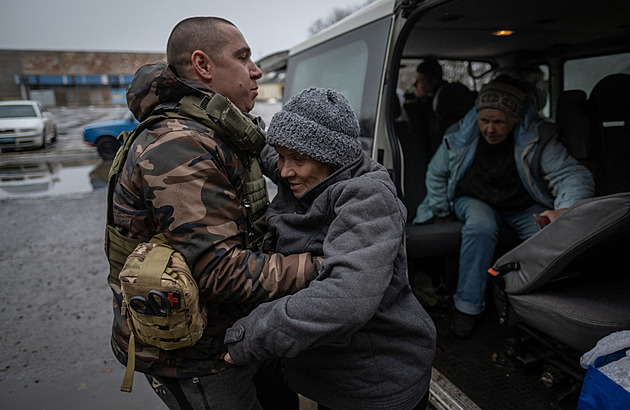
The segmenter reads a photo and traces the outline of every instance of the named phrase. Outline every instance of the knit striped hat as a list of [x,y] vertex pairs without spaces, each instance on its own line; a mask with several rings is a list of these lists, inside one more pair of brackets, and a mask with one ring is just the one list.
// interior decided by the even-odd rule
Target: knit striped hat
[[358,139],[359,135],[359,124],[354,112],[346,98],[336,90],[319,88],[309,88],[292,97],[284,106],[282,110],[273,116],[267,134],[267,143],[272,146],[279,146],[294,151],[323,163],[340,168],[356,160],[363,153]]
[[495,80],[483,86],[480,90],[475,104],[478,112],[483,109],[497,109],[503,111],[517,120],[522,119],[524,111],[524,101],[526,96],[525,92],[515,85],[506,82],[505,76],[500,76]]

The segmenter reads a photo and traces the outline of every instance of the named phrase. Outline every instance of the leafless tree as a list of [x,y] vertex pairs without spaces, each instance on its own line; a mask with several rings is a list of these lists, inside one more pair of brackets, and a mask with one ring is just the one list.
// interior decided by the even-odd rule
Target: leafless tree
[[308,30],[310,36],[314,35],[344,18],[356,11],[375,1],[376,0],[368,0],[360,4],[353,6],[349,6],[345,8],[336,8],[325,18],[320,18],[312,23]]

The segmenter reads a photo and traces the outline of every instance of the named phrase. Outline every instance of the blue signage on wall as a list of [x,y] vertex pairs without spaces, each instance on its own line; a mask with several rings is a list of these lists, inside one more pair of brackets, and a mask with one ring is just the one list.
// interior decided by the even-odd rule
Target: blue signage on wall
[[111,90],[111,99],[113,104],[126,104],[126,89],[116,88],[112,89]]

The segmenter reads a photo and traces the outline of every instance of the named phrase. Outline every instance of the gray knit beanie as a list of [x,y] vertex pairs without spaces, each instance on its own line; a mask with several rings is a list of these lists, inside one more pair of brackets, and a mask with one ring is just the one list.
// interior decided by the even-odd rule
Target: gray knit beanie
[[292,97],[284,106],[282,110],[273,116],[267,134],[267,143],[273,146],[280,146],[307,156],[323,163],[338,167],[342,167],[356,160],[363,153],[358,139],[359,135],[359,124],[352,108],[344,96],[333,89],[309,88]]
[[523,116],[524,110],[524,101],[527,94],[514,83],[510,84],[505,76],[500,76],[495,80],[483,86],[479,92],[475,105],[478,111],[485,109],[497,109],[502,111],[519,121]]

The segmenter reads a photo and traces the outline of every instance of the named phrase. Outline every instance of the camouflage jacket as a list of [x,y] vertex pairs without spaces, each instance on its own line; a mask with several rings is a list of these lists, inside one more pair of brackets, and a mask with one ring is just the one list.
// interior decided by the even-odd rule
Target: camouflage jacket
[[[155,234],[163,233],[170,245],[184,255],[200,288],[200,294],[208,308],[208,326],[201,340],[190,348],[168,351],[136,345],[136,371],[169,377],[191,377],[213,373],[229,367],[222,359],[227,351],[223,343],[225,330],[260,303],[292,293],[304,288],[317,275],[318,269],[310,254],[288,255],[257,253],[243,248],[246,224],[241,203],[245,168],[232,149],[209,128],[191,120],[169,119],[150,124],[148,129],[140,133],[131,148],[113,196],[114,227],[124,236],[147,241]],[[127,93],[128,106],[140,122],[159,104],[179,101],[183,96],[193,93],[213,94],[200,84],[178,78],[165,63],[140,68]],[[119,285],[110,280],[110,285],[114,293],[114,320],[112,338],[112,348],[118,360],[126,365],[130,330],[116,300],[121,292]]]

